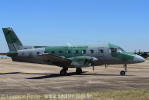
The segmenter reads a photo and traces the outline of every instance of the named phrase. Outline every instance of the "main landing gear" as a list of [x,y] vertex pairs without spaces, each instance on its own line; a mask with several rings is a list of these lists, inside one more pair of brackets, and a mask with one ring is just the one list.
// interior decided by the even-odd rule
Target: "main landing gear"
[[66,76],[67,74],[68,68],[63,68],[60,72],[61,77],[62,76]]
[[127,71],[127,64],[124,64],[124,69],[126,70],[122,70],[120,73],[121,76],[125,76]]
[[[61,71],[60,72],[61,77],[62,76],[66,76],[67,74],[68,68],[63,67]],[[77,74],[81,74],[82,73],[82,69],[80,68],[76,68],[76,72]]]
[[76,68],[76,72],[77,74],[81,74],[82,73],[82,69],[80,68]]

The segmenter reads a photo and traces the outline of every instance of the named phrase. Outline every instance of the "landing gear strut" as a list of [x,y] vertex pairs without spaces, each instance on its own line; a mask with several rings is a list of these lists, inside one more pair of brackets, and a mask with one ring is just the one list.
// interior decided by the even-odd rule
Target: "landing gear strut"
[[120,73],[121,76],[125,76],[127,71],[127,64],[124,64],[124,69],[126,70],[122,70]]
[[76,72],[77,74],[81,74],[82,73],[82,69],[80,68],[76,68]]
[[68,68],[63,68],[60,72],[61,77],[62,76],[66,76],[67,74]]

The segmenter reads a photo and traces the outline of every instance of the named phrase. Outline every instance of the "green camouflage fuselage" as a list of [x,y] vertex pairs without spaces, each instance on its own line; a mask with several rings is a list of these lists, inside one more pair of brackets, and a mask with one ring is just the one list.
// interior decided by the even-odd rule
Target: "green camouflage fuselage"
[[[14,57],[12,57],[13,60],[18,61],[29,62],[36,63],[49,64],[53,64],[49,62],[51,61],[45,61],[39,57],[38,56],[38,55],[43,54],[51,54],[57,56],[61,56],[59,57],[65,58],[76,61],[77,62],[80,64],[80,63],[84,64],[83,63],[79,58],[80,57],[84,57],[85,60],[87,56],[88,57],[94,57],[98,59],[95,64],[97,67],[97,65],[108,64],[129,64],[136,63],[138,62],[133,59],[138,55],[132,53],[124,52],[126,51],[121,51],[111,52],[111,49],[116,49],[120,48],[120,47],[110,44],[106,45],[96,46],[57,46],[53,47],[45,46],[35,46],[31,48],[27,49],[19,50],[17,50],[18,55]],[[84,65],[82,65],[80,67],[88,67],[92,65],[82,66]],[[73,65],[71,66],[71,65],[68,67],[79,67],[77,66]],[[75,58],[77,59],[74,59]]]
[[6,39],[9,48],[9,52],[6,54],[11,57],[13,61],[31,62],[33,63],[52,64],[62,67],[84,67],[95,66],[105,64],[130,64],[144,62],[144,59],[141,57],[135,54],[126,52],[118,46],[111,44],[104,45],[90,46],[56,46],[52,47],[48,46],[23,46],[23,45],[15,33],[12,28],[3,28],[4,35]]

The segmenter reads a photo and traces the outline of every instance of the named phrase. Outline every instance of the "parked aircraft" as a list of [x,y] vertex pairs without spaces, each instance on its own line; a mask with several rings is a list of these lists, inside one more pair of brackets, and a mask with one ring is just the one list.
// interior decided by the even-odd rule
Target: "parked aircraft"
[[149,52],[145,52],[141,51],[137,52],[135,51],[134,53],[141,56],[146,59],[147,58],[149,57]]
[[94,66],[115,64],[123,64],[124,66],[124,70],[122,70],[119,74],[124,76],[126,74],[127,70],[127,64],[131,64],[144,62],[145,60],[144,58],[136,54],[127,52],[125,51],[120,47],[116,45],[112,44],[101,45],[91,46],[46,46],[24,46],[16,35],[12,28],[2,28],[5,37],[9,48],[9,52],[7,53],[0,53],[0,55],[6,55],[12,58],[13,61],[26,62],[37,63],[44,64],[48,64],[48,65],[52,64],[63,68],[61,69],[60,74],[61,75],[67,75],[67,72],[68,68],[76,68],[76,72],[77,74],[81,74],[82,72],[82,67],[93,67],[94,70]]

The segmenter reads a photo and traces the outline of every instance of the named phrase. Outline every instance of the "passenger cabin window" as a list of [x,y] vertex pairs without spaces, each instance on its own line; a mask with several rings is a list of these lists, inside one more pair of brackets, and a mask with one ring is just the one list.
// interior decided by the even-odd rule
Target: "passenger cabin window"
[[102,49],[98,51],[100,51],[100,53],[104,53],[104,50]]
[[117,48],[111,48],[111,53],[116,53],[117,52]]
[[63,51],[59,51],[59,53],[63,53]]
[[86,50],[84,50],[83,49],[82,54],[86,54]]
[[41,52],[37,52],[37,55],[41,54],[39,53]]
[[55,51],[51,51],[51,54],[55,54]]
[[75,50],[75,54],[78,54],[80,52],[77,50]]
[[66,52],[69,54],[72,52],[69,50]]
[[94,50],[90,50],[90,53],[93,54],[94,52]]

